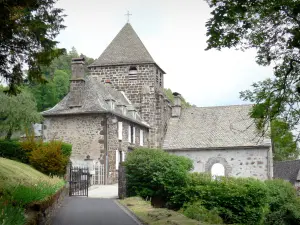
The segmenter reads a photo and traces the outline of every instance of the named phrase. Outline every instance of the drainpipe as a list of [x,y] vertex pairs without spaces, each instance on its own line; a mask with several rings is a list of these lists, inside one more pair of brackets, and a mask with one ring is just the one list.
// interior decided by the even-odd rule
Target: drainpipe
[[108,183],[108,175],[109,171],[108,169],[109,167],[108,162],[109,164],[108,155],[108,127],[109,129],[108,122],[108,116],[106,113],[105,120],[105,131],[106,129],[104,140],[105,157],[105,178],[104,176],[105,181],[105,185],[109,184]]

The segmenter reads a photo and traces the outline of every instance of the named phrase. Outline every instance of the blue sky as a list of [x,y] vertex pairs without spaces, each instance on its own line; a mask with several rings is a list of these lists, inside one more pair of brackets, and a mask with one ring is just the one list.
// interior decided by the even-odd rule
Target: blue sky
[[112,0],[108,1],[100,0],[76,1],[68,0],[59,0],[57,6],[64,9],[67,16],[65,20],[66,29],[58,36],[59,46],[70,50],[73,45],[79,52],[97,59],[107,46],[127,21],[125,14],[128,10],[133,14],[130,19],[131,24],[158,65],[166,72],[165,79],[165,87],[181,93],[189,102],[198,106],[207,106],[237,104],[243,103],[239,98],[239,92],[249,88],[252,83],[272,76],[272,68],[259,67],[255,62],[255,50],[249,50],[245,52],[225,49],[221,51],[211,50],[205,52],[206,42],[206,31],[205,24],[210,16],[210,10],[204,0],[187,0],[183,1],[175,0],[154,0],[150,1],[140,0]]

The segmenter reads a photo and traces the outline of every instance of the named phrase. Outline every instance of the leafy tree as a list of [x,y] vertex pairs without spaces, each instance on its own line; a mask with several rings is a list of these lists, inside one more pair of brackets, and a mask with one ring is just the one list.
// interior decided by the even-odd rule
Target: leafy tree
[[10,139],[14,131],[25,130],[23,129],[28,128],[34,123],[40,122],[42,118],[40,114],[37,111],[36,104],[33,97],[29,92],[24,89],[21,93],[15,96],[9,96],[3,92],[6,90],[4,87],[0,86],[0,101],[3,107],[0,107],[0,130],[6,133],[6,139]]
[[71,78],[71,64],[72,58],[78,58],[79,56],[79,55],[75,47],[72,47],[71,51],[65,53],[59,57],[53,60],[51,64],[42,68],[42,71],[46,78],[50,79],[51,77],[52,79],[56,70],[60,70],[63,71],[69,75],[69,78]]
[[34,82],[29,82],[28,85],[35,98],[37,103],[38,111],[43,111],[52,107],[65,97],[69,90],[70,81],[69,80],[71,77],[71,66],[72,58],[85,57],[86,61],[85,68],[88,75],[88,70],[87,66],[95,60],[82,54],[79,56],[74,46],[70,51],[53,60],[50,66],[46,67],[42,67],[42,71],[44,75],[44,79],[48,82],[45,84],[41,84]]
[[42,75],[41,67],[50,65],[52,60],[64,53],[64,49],[56,48],[57,41],[53,41],[59,33],[65,26],[62,25],[64,15],[62,14],[63,10],[58,8],[54,8],[55,0],[21,0],[17,1],[0,1],[0,75],[5,78],[9,86],[8,93],[15,94],[19,91],[17,87],[24,82],[24,78],[22,70],[26,64],[28,67],[28,80],[30,81],[45,82]]
[[288,123],[292,130],[299,123],[300,113],[300,106],[299,108],[300,95],[300,0],[262,0],[258,1],[240,0],[206,0],[210,7],[213,8],[212,17],[208,21],[206,25],[207,29],[208,43],[207,50],[215,48],[219,50],[223,48],[235,48],[243,50],[254,47],[257,51],[257,64],[264,66],[274,65],[274,76],[270,79],[252,84],[254,89],[241,92],[241,98],[255,103],[252,112],[252,117],[256,118],[257,126],[262,133],[266,132],[269,121],[278,118]]
[[37,106],[38,111],[43,111],[52,107],[58,102],[57,91],[55,85],[55,83],[51,81],[53,80],[47,80],[49,81],[45,84],[31,84],[30,86],[30,90],[36,100]]
[[69,90],[69,75],[65,72],[61,70],[56,70],[54,74],[53,82],[56,89],[56,93],[58,100],[60,100],[64,97],[65,97]]
[[[174,96],[172,91],[169,87],[168,89],[164,89],[164,92],[166,96],[172,104],[173,102],[174,104]],[[190,103],[188,102],[181,96],[182,98],[182,104],[183,108],[186,108],[191,107]]]
[[273,120],[271,124],[271,136],[273,144],[274,158],[275,161],[290,160],[297,159],[299,155],[299,151],[297,147],[297,143],[294,141],[294,137],[292,133],[289,128],[289,126],[286,122],[279,120]]

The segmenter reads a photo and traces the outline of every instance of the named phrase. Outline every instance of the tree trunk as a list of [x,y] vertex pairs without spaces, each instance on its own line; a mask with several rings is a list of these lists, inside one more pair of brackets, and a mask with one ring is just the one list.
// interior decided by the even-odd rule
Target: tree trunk
[[10,128],[7,133],[5,138],[6,140],[10,140],[12,135],[12,129]]

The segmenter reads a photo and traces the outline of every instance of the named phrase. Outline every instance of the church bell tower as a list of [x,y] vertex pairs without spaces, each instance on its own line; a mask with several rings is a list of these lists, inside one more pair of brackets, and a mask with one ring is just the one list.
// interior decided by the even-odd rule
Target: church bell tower
[[126,23],[125,25],[96,61],[89,66],[90,74],[100,76],[103,83],[107,79],[111,81],[113,87],[119,91],[123,91],[129,99],[135,106],[144,120],[150,125],[149,138],[150,147],[161,148],[163,139],[166,129],[166,125],[171,113],[171,108],[169,102],[166,98],[164,92],[164,77],[165,73],[153,59],[140,39],[132,27],[130,23]]

